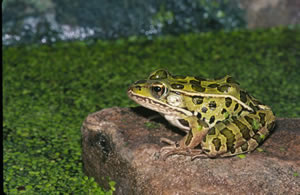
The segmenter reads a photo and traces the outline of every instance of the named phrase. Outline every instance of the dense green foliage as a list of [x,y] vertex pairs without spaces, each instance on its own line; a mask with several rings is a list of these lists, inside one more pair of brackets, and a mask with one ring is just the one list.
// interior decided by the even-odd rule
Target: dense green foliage
[[[103,108],[115,106],[134,106],[133,102],[128,99],[126,93],[127,87],[136,80],[144,78],[152,71],[158,68],[167,68],[171,73],[185,75],[197,75],[209,78],[222,76],[229,74],[239,81],[242,87],[266,104],[271,106],[278,117],[300,117],[300,30],[295,30],[276,28],[276,29],[253,31],[237,31],[229,33],[220,32],[185,35],[177,37],[161,37],[151,41],[133,37],[127,40],[107,41],[101,41],[91,44],[81,42],[67,43],[58,43],[54,45],[3,47],[3,106],[4,119],[3,123],[4,147],[4,188],[6,192],[15,193],[21,192],[47,194],[55,192],[93,194],[102,191],[93,180],[86,177],[82,172],[81,151],[80,141],[81,137],[80,126],[87,115]],[[110,183],[113,189],[114,183]]]

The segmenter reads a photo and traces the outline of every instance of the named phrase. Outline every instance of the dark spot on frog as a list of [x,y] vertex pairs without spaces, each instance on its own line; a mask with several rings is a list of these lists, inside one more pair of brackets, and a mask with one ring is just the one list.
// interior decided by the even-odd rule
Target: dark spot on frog
[[201,119],[202,116],[201,113],[198,112],[197,117],[199,119]]
[[193,90],[200,92],[204,92],[205,90],[205,88],[201,86],[200,82],[196,80],[191,80],[189,81]]
[[240,104],[236,104],[234,108],[234,112],[235,111],[238,109],[239,105]]
[[192,100],[194,104],[198,104],[198,105],[203,103],[203,97],[201,96],[194,96],[192,99]]
[[201,111],[204,113],[206,113],[208,109],[206,107],[202,107]]
[[255,114],[257,110],[258,110],[260,109],[256,106],[254,106],[251,102],[249,105],[252,109]]
[[247,99],[247,95],[246,92],[242,91],[240,91],[240,100],[245,103],[246,103]]
[[215,135],[216,134],[215,129],[213,126],[212,128],[210,128],[207,134],[210,135]]
[[213,84],[209,84],[208,87],[213,88],[215,88],[219,86],[220,85],[215,83]]
[[184,85],[175,83],[176,84],[171,84],[171,87],[174,89],[183,89],[184,87]]
[[242,121],[237,120],[237,118],[233,118],[233,122],[239,129],[242,134],[242,137],[246,140],[248,141],[251,137],[250,134],[250,130],[246,125],[241,122]]
[[227,110],[226,109],[222,109],[221,114],[223,114],[227,112]]
[[219,86],[217,88],[218,91],[223,92],[228,92],[228,91],[230,87],[230,85],[226,84],[225,85]]
[[260,121],[260,123],[263,125],[261,126],[265,126],[265,113],[259,113]]
[[237,115],[240,116],[241,115],[244,110],[245,112],[245,109],[243,109],[239,111]]
[[207,79],[197,76],[195,77],[194,78],[201,82],[202,81],[206,81]]
[[200,82],[196,80],[190,80],[189,83],[193,85],[200,85]]
[[221,140],[218,138],[214,138],[212,141],[212,142],[215,147],[216,151],[219,151],[221,146]]
[[209,108],[212,110],[215,110],[217,105],[216,106],[216,102],[215,101],[211,101],[209,104]]
[[216,124],[222,123],[223,122],[219,120],[219,121],[216,122]]
[[237,120],[237,117],[236,116],[232,116],[232,120]]
[[200,92],[204,92],[205,90],[205,88],[199,85],[192,85],[193,90]]
[[[243,117],[245,118],[249,125],[253,126],[253,124],[254,120],[248,116]],[[253,128],[254,131],[257,130]],[[255,133],[256,133],[256,132],[255,131]]]
[[215,121],[215,116],[211,116],[210,120],[209,121],[210,125],[211,124]]
[[226,139],[227,152],[228,151],[232,151],[230,150],[234,149],[234,145],[235,141],[236,141],[235,136],[232,131],[232,130],[229,129],[225,127],[225,128],[220,131],[220,132]]
[[228,120],[223,120],[225,121],[221,121],[226,125],[229,125],[230,123],[230,121]]
[[227,114],[225,118],[226,120],[229,119],[230,115],[231,114]]
[[230,107],[232,103],[232,99],[228,97],[225,98],[225,103],[226,107]]

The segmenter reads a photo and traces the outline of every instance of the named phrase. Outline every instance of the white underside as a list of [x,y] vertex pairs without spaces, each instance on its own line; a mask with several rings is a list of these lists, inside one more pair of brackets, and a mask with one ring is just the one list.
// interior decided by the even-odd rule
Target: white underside
[[169,123],[185,131],[189,131],[190,129],[191,128],[182,125],[179,121],[179,119],[182,119],[175,116],[169,115],[164,115],[162,114]]

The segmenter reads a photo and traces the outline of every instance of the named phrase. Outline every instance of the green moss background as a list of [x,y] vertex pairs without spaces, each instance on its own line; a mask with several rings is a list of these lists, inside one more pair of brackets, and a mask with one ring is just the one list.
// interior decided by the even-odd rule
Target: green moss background
[[[3,47],[3,106],[4,188],[5,192],[12,194],[21,192],[31,194],[35,192],[42,194],[64,193],[85,194],[104,193],[91,178],[85,177],[82,170],[81,147],[81,135],[80,128],[83,121],[88,114],[104,108],[115,106],[127,107],[136,105],[127,98],[126,90],[129,85],[136,80],[146,78],[150,72],[158,68],[167,68],[172,74],[191,75],[212,78],[230,74],[240,83],[243,88],[266,104],[271,106],[278,117],[300,117],[300,29],[275,28],[267,30],[250,31],[218,32],[184,35],[176,37],[159,37],[154,40],[132,37],[127,40],[107,41],[99,41],[91,43],[76,42],[64,43],[57,43],[53,45],[38,45],[7,47]],[[106,193],[111,195],[115,184],[111,182],[112,189]]]

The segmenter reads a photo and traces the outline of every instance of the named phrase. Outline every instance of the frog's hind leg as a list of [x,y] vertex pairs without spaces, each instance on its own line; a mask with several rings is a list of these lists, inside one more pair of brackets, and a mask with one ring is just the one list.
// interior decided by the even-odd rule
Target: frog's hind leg
[[268,136],[274,125],[275,118],[271,110],[259,110],[255,113],[248,113],[244,115],[237,117],[233,117],[229,120],[220,122],[210,129],[206,136],[201,143],[202,149],[209,157],[222,157],[231,156],[244,153],[253,151],[259,144],[263,142],[266,137]]
[[[246,142],[243,143],[236,146],[235,150],[234,155],[240,154],[253,151],[269,136],[270,132],[274,129],[275,123],[275,117],[271,110],[260,110],[255,114],[251,114],[241,117],[241,123],[247,123],[252,126],[249,129],[249,133],[251,137],[250,139],[246,139]],[[225,154],[220,156],[231,156],[230,153]],[[246,130],[244,129],[245,130],[241,131],[243,136],[244,136],[243,131],[245,134]]]

